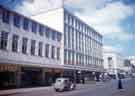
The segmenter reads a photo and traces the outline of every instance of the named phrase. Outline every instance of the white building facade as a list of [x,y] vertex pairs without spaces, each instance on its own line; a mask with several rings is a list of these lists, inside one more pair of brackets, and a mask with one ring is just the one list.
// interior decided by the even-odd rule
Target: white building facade
[[124,64],[124,57],[119,53],[112,51],[104,51],[103,53],[104,67],[106,71],[108,74],[109,75],[113,78],[118,78],[118,74],[124,75],[125,69],[126,71]]
[[63,34],[62,41],[62,50],[63,50],[61,55],[63,56],[62,59],[62,64],[65,66],[67,66],[75,68],[78,70],[93,72],[97,73],[98,74],[104,72],[103,66],[102,49],[102,35],[97,32],[92,28],[76,16],[74,15],[63,7],[60,7],[60,8],[39,14],[36,15],[31,17],[31,18],[40,22],[40,23],[45,24],[59,31]]
[[87,80],[96,78],[98,80],[100,74],[104,72],[103,64],[102,47],[102,35],[97,32],[92,28],[76,16],[68,11],[62,6],[53,10],[48,11],[31,17],[31,18],[26,17],[1,6],[0,7],[0,76],[6,75],[7,77],[1,80],[1,85],[6,86],[17,87],[34,86],[45,85],[49,85],[53,83],[57,77],[63,76],[72,78],[79,83],[87,78]]
[[19,87],[30,86],[49,85],[51,80],[49,79],[54,79],[56,78],[52,75],[58,76],[61,74],[61,70],[63,70],[63,66],[61,66],[61,44],[62,34],[59,32],[49,27],[39,23],[38,22],[23,16],[10,10],[0,6],[0,73],[1,80],[0,85],[3,86]]

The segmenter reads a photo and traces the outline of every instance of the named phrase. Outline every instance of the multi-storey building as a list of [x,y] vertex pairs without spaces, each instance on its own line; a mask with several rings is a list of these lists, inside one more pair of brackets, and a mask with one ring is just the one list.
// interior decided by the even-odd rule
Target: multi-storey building
[[60,75],[61,68],[61,58],[60,54],[61,48],[61,40],[62,34],[59,32],[49,27],[39,23],[38,22],[12,11],[1,6],[0,7],[0,88],[3,84],[3,86],[16,86],[20,87],[27,86],[32,86],[44,84],[45,85],[50,84],[50,83],[55,76]]
[[64,76],[72,78],[79,83],[82,80],[88,80],[96,78],[98,80],[100,74],[104,72],[103,66],[102,53],[102,35],[97,32],[92,28],[76,16],[67,10],[63,6],[54,10],[47,11],[45,12],[31,17],[31,19],[8,9],[0,6],[0,77],[4,77],[1,80],[0,85],[7,86],[17,86],[17,87],[41,85],[47,85],[53,83],[56,78],[60,76]]
[[[42,12],[39,14],[35,15],[31,17],[32,19],[36,20],[41,23],[49,26],[61,32],[63,36],[62,37],[62,54],[61,52],[62,60],[61,58],[62,65],[66,66],[67,67],[72,68],[78,71],[78,72],[75,73],[79,73],[77,76],[80,78],[84,78],[79,76],[79,74],[80,74],[85,77],[84,75],[92,74],[96,74],[97,79],[98,78],[100,73],[104,72],[102,64],[103,63],[102,56],[102,35],[97,32],[87,24],[84,22],[79,18],[73,14],[63,6],[62,7],[49,11]],[[65,70],[65,74],[67,70]],[[69,70],[70,72],[72,71],[70,70]],[[68,75],[70,75],[69,72]],[[73,76],[72,73],[71,76]]]

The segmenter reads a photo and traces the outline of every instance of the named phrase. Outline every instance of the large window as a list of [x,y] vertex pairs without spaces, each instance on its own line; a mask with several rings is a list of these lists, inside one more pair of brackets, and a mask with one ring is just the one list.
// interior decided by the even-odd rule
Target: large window
[[23,37],[22,42],[22,53],[26,54],[27,52],[27,47],[28,39],[25,37]]
[[35,33],[37,32],[37,23],[36,22],[32,22],[32,32]]
[[38,53],[39,56],[43,56],[42,55],[43,43],[41,42],[39,42],[39,46]]
[[0,49],[6,50],[7,49],[8,39],[8,32],[3,31],[1,32],[0,43]]
[[14,15],[14,20],[13,18],[14,24],[16,27],[20,27],[20,19],[21,19],[19,15],[15,14]]
[[2,20],[4,23],[8,23],[9,25],[10,17],[10,12],[5,10],[3,10],[2,13]]
[[35,55],[35,51],[36,41],[35,40],[31,40],[31,55]]
[[19,36],[17,35],[13,35],[12,42],[12,50],[13,52],[17,52],[18,50],[18,42]]
[[24,18],[23,23],[23,28],[24,30],[28,30],[29,28],[29,20],[26,18]]
[[55,58],[55,47],[53,46],[52,45],[51,56],[54,60]]
[[50,53],[49,49],[50,45],[48,44],[46,44],[45,47],[45,55],[48,59],[49,57],[49,53]]

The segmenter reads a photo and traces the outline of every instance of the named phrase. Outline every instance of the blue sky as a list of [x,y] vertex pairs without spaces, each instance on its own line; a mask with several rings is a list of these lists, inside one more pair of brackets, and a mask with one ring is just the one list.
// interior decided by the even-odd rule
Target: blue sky
[[[76,15],[80,17],[81,19],[85,21],[91,26],[103,35],[104,39],[103,40],[104,45],[104,49],[109,50],[120,52],[124,55],[135,55],[135,11],[135,0],[65,0],[65,7]],[[36,0],[0,0],[0,4],[7,6],[10,8],[29,16],[32,14],[38,14],[39,10],[42,11],[46,10],[45,9],[45,6],[50,6],[48,5],[44,5],[47,1],[51,1],[49,2],[52,3],[55,1],[56,1],[59,6],[61,5],[59,4],[58,3],[62,0]],[[57,7],[55,5],[55,4],[53,6]]]

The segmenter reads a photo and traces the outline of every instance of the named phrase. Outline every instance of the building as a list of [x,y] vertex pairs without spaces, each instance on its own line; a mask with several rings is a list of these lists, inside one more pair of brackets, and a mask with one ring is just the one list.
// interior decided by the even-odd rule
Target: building
[[73,78],[75,81],[79,83],[83,80],[93,80],[95,79],[99,80],[99,75],[104,72],[103,66],[102,45],[102,35],[97,32],[92,28],[76,16],[71,13],[63,7],[40,14],[29,18],[10,10],[1,6],[0,7],[0,64],[0,73],[1,81],[1,85],[8,87],[25,87],[29,86],[50,85],[54,82],[56,78],[61,76]]
[[125,73],[125,69],[126,71],[124,64],[124,58],[120,53],[112,51],[107,51],[105,49],[103,53],[104,67],[109,76],[113,78],[118,78],[118,75],[121,75],[123,77]]
[[132,73],[135,77],[135,56],[131,56],[127,57],[127,59],[130,63],[132,69]]
[[63,70],[63,66],[61,66],[61,42],[62,34],[59,32],[49,27],[39,23],[38,22],[12,11],[1,6],[0,7],[0,84],[1,86],[10,87],[18,87],[31,86],[48,85],[52,83],[57,76],[60,76]]
[[[63,55],[62,62],[63,65],[69,67],[75,67],[73,68],[79,71],[78,73],[85,73],[86,76],[86,73],[91,74],[90,76],[92,76],[92,74],[96,74],[96,77],[98,80],[100,73],[104,72],[103,66],[102,49],[102,35],[97,32],[87,24],[84,22],[79,18],[73,14],[63,6],[56,9],[49,11],[42,12],[31,17],[33,19],[38,21],[43,24],[50,26],[56,30],[60,31],[63,35],[62,40],[62,54],[60,55]],[[70,72],[72,71],[70,70],[69,70]],[[72,73],[71,76],[73,76]],[[83,75],[80,76],[84,76],[84,74]]]
[[135,56],[130,56],[126,59],[130,60],[130,63],[135,66]]

